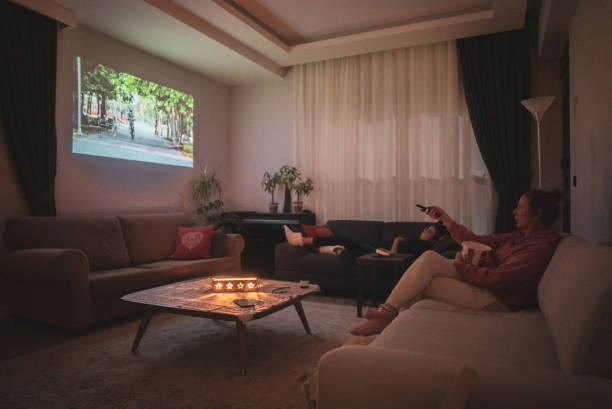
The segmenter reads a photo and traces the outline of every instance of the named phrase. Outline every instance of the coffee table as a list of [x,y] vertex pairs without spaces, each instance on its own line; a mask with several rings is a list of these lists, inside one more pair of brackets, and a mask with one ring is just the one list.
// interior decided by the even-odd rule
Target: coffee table
[[[136,351],[153,313],[160,311],[184,315],[236,322],[240,368],[242,376],[246,373],[246,323],[266,316],[290,306],[294,306],[307,333],[310,334],[310,328],[301,303],[302,298],[321,290],[318,285],[311,284],[306,288],[301,288],[298,283],[273,280],[260,279],[258,291],[250,292],[216,293],[212,292],[212,278],[198,278],[153,288],[129,294],[121,298],[125,301],[148,306],[142,318],[132,346],[132,352]],[[232,301],[239,298],[247,298],[254,301],[256,305],[244,308],[237,305]]]

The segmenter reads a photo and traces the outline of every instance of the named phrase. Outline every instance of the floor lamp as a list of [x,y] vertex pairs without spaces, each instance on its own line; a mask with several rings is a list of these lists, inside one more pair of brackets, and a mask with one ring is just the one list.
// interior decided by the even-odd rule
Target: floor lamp
[[531,112],[537,124],[537,134],[538,156],[538,188],[542,190],[541,171],[541,153],[540,132],[540,128],[542,117],[544,113],[549,107],[553,101],[555,97],[553,96],[546,96],[544,97],[538,97],[522,100],[521,102],[524,107]]

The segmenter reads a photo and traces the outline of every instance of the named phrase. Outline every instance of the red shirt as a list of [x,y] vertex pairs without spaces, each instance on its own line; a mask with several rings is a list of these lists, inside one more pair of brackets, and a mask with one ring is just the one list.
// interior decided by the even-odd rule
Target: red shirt
[[476,241],[490,246],[493,250],[490,264],[486,267],[480,267],[464,263],[456,264],[457,270],[468,283],[489,290],[507,307],[512,310],[521,309],[530,306],[537,305],[537,285],[560,239],[559,233],[542,230],[527,234],[522,231],[492,235],[476,235],[463,226],[456,223],[449,230],[453,239],[459,243],[466,241]]

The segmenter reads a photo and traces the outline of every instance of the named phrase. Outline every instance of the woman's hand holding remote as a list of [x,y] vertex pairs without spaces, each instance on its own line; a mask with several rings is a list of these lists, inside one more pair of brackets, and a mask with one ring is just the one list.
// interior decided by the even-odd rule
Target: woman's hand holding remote
[[429,206],[424,212],[433,219],[441,221],[448,230],[451,226],[455,224],[455,221],[441,208],[437,206]]

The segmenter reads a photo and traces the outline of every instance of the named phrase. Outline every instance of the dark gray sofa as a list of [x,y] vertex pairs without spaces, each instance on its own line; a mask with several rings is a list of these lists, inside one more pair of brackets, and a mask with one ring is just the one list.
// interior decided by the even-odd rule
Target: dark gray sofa
[[[293,246],[287,243],[279,243],[275,249],[275,279],[292,281],[305,280],[318,284],[321,288],[328,289],[357,291],[358,282],[357,263],[347,263],[344,258],[329,254],[316,253],[310,246],[303,247]],[[398,236],[411,237],[417,237],[424,228],[433,224],[428,222],[389,222],[358,220],[330,220],[327,224],[336,235],[343,235],[367,243],[376,248]],[[448,249],[451,240],[446,240],[436,244],[432,249],[439,252],[450,259],[455,257],[456,248]],[[414,259],[408,259],[405,267],[409,266]]]

